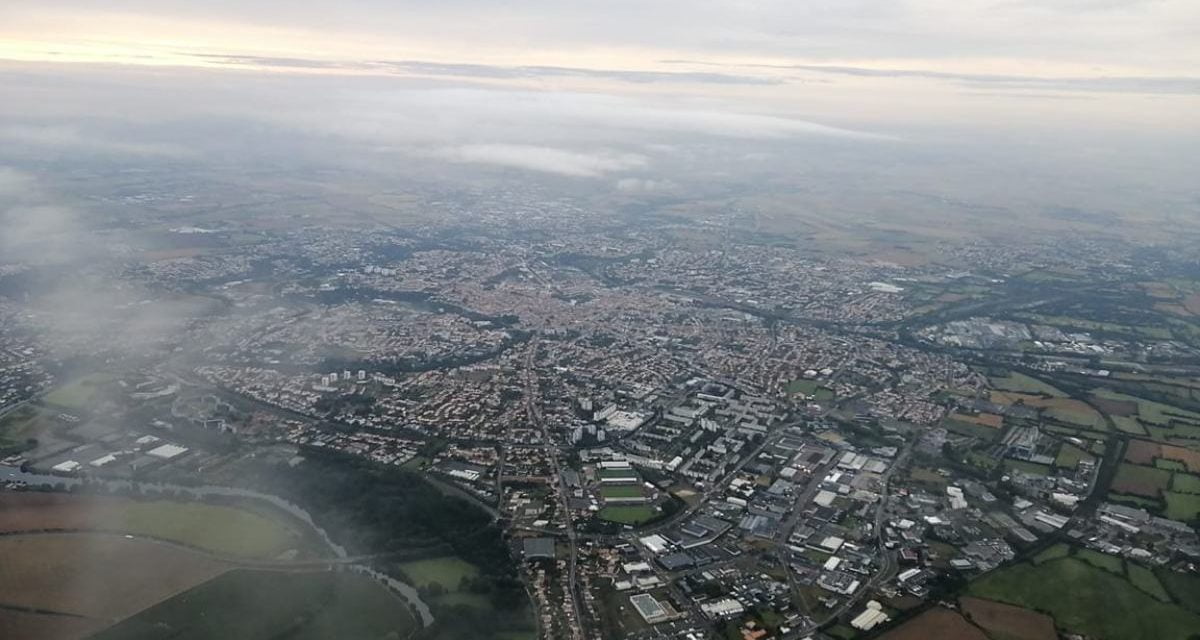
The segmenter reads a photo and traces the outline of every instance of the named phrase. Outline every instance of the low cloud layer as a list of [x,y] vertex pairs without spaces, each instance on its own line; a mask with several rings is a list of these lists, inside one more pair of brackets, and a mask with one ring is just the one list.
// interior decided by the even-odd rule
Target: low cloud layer
[[644,167],[647,163],[646,157],[635,154],[606,152],[583,153],[547,147],[503,144],[477,144],[442,149],[438,155],[456,162],[481,163],[576,177],[598,177],[608,173]]

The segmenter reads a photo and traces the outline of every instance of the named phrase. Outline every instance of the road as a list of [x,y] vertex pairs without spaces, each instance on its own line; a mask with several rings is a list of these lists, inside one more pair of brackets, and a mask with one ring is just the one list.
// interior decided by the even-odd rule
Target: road
[[572,637],[576,640],[582,640],[583,635],[581,611],[577,594],[577,537],[567,499],[568,491],[560,469],[560,451],[553,443],[553,439],[546,425],[537,402],[539,396],[535,362],[538,345],[538,338],[536,334],[529,339],[523,373],[525,385],[524,400],[528,421],[541,432],[544,447],[551,464],[551,472],[556,480],[556,493],[559,503],[559,509],[565,524],[569,552],[568,563],[568,576],[566,592],[569,598],[574,617],[571,628]]

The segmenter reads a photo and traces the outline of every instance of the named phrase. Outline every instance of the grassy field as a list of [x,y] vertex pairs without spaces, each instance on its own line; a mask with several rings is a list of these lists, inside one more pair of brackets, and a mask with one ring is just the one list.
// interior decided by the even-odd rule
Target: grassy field
[[[1171,484],[1171,490],[1175,492],[1200,494],[1200,476],[1177,472],[1173,476]],[[1181,466],[1183,464],[1173,461],[1167,461]]]
[[0,418],[0,450],[21,445],[31,438],[36,438],[42,433],[56,426],[57,422],[54,418],[55,413],[27,405]]
[[109,374],[97,373],[80,378],[55,389],[46,395],[43,399],[48,403],[72,410],[80,410],[88,408],[94,400],[102,385],[112,382],[115,378]]
[[455,556],[446,556],[401,563],[400,568],[408,579],[409,583],[418,588],[426,588],[435,583],[450,591],[456,590],[463,578],[473,578],[479,575],[478,569],[473,565]]
[[1135,586],[1144,592],[1158,600],[1164,602],[1170,602],[1171,598],[1163,586],[1153,572],[1149,569],[1137,564],[1131,563],[1126,563],[1126,568],[1129,580]]
[[1171,478],[1171,473],[1154,467],[1124,463],[1120,465],[1111,486],[1112,490],[1116,492],[1154,498],[1170,486]]
[[1117,575],[1122,575],[1124,572],[1124,561],[1119,557],[1094,551],[1089,549],[1078,549],[1073,556],[1084,561],[1091,565]]
[[637,525],[648,521],[654,518],[657,514],[654,508],[648,505],[638,505],[634,506],[610,506],[602,508],[598,514],[601,519],[621,524]]
[[1060,543],[1052,546],[1038,553],[1033,559],[1033,564],[1041,564],[1049,561],[1067,557],[1071,555],[1072,549],[1068,544]]
[[1028,474],[1040,476],[1048,476],[1051,470],[1049,466],[1030,462],[1005,458],[1003,461],[1003,466],[1008,469],[1022,472]]
[[1160,469],[1170,471],[1187,472],[1187,466],[1181,462],[1173,460],[1159,458],[1154,460],[1154,466]]
[[1167,404],[1109,390],[1105,389],[1094,392],[1097,397],[1113,400],[1135,403],[1137,407],[1137,416],[1142,422],[1163,427],[1169,426],[1173,419],[1195,422],[1200,422],[1200,414],[1183,409]]
[[785,389],[788,394],[802,394],[806,396],[810,396],[815,400],[819,402],[827,402],[835,399],[835,393],[829,388],[822,386],[821,382],[801,379],[793,381],[787,385]]
[[1000,429],[980,425],[973,422],[965,422],[948,417],[942,421],[942,426],[952,432],[989,441],[996,440],[1002,432]]
[[1021,563],[984,576],[971,584],[969,588],[971,595],[1047,612],[1054,617],[1058,626],[1074,632],[1115,640],[1187,640],[1200,626],[1200,616],[1173,604],[1164,603],[1145,593],[1127,579],[1073,557],[1045,561],[1037,565]]
[[215,638],[226,640],[256,640],[264,638],[287,638],[291,640],[316,640],[328,638],[351,638],[366,640],[407,637],[415,628],[416,622],[402,601],[369,578],[351,573],[294,573],[235,570],[148,609],[94,636],[92,640],[204,640]]
[[[107,621],[123,618],[229,570],[231,565],[188,550],[142,540],[129,540],[119,536],[100,534],[31,534],[0,536],[0,602],[11,606],[61,612],[82,616],[89,632],[104,627]],[[24,627],[46,627],[34,635],[2,637],[53,637],[51,631],[60,625],[53,615],[11,621]]]
[[1004,391],[1062,397],[1068,395],[1052,385],[1022,373],[1012,372],[1006,377],[990,377],[989,380],[994,388]]
[[1071,443],[1064,443],[1060,449],[1055,461],[1055,466],[1067,469],[1075,469],[1081,461],[1094,461],[1095,457]]
[[1193,574],[1185,574],[1162,569],[1155,572],[1160,582],[1179,604],[1200,615],[1200,576]]
[[229,506],[164,500],[136,500],[123,498],[33,493],[0,493],[0,531],[26,531],[34,529],[69,529],[113,531],[169,540],[224,555],[247,558],[272,558],[286,550],[303,547],[305,543],[303,531],[280,518],[273,518],[256,512]]
[[601,497],[606,498],[636,498],[644,496],[644,492],[641,486],[633,485],[610,486],[602,486],[599,491]]
[[1162,494],[1166,501],[1166,505],[1165,514],[1167,518],[1187,522],[1194,520],[1200,513],[1200,495],[1169,492]]

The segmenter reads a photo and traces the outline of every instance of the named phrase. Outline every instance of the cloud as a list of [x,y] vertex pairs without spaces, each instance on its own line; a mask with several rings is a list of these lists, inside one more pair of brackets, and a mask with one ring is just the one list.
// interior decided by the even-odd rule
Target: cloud
[[374,60],[340,61],[311,58],[263,56],[234,54],[184,53],[189,56],[224,66],[244,66],[263,69],[275,68],[320,71],[336,70],[386,74],[431,76],[453,78],[517,80],[524,79],[577,78],[603,79],[636,84],[657,83],[688,83],[742,85],[778,85],[785,81],[779,78],[739,74],[686,71],[649,71],[541,65],[522,65],[514,66],[468,63],[449,63],[425,60]]
[[644,194],[675,190],[679,186],[669,180],[662,180],[628,177],[619,179],[615,185],[618,191],[633,194]]
[[1040,89],[1068,91],[1138,93],[1191,94],[1200,94],[1200,77],[1124,76],[1066,77],[972,73],[960,73],[921,69],[884,69],[848,66],[822,65],[770,65],[775,68],[784,68],[858,77],[895,78],[922,78],[953,81],[970,84],[999,85],[1009,88]]
[[[32,176],[9,167],[0,166],[0,199],[5,199],[12,198],[21,194],[33,186],[33,180]],[[3,206],[4,200],[0,200],[0,206]]]
[[188,150],[177,145],[135,142],[110,138],[86,133],[75,126],[51,125],[31,125],[23,124],[0,127],[0,138],[11,143],[44,148],[68,149],[85,152],[148,156],[179,156],[188,155]]
[[442,149],[437,155],[455,162],[490,164],[575,177],[598,177],[611,172],[616,172],[643,167],[647,161],[646,157],[634,154],[606,152],[586,153],[547,147],[507,144],[473,144]]

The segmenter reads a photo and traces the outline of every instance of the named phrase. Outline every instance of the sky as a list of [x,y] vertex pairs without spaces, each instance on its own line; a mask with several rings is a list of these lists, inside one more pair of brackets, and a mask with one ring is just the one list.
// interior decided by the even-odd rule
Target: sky
[[337,159],[349,165],[402,168],[424,162],[459,168],[489,167],[595,183],[630,193],[677,187],[690,176],[752,184],[748,171],[862,168],[888,177],[889,188],[912,173],[924,179],[943,169],[947,194],[966,181],[981,198],[1055,190],[1054,206],[1094,205],[1088,190],[1148,194],[1146,201],[1122,200],[1129,210],[1200,203],[1191,175],[1200,141],[1200,3],[1193,0],[682,0],[585,2],[444,0],[436,2],[364,1],[7,0],[0,4],[0,81],[7,87],[0,108],[0,142],[27,159],[77,155],[193,159],[239,151]]

